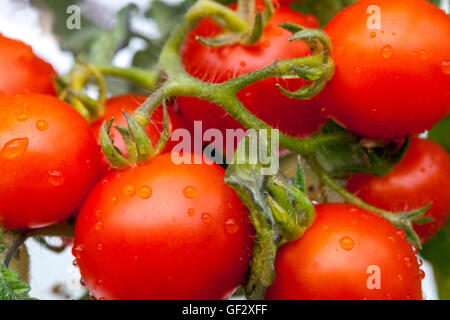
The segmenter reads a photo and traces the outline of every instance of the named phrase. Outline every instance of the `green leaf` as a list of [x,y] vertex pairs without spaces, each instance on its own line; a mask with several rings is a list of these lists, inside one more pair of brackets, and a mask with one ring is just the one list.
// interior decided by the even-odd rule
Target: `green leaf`
[[428,261],[432,263],[438,287],[439,298],[443,300],[450,300],[450,219],[444,228],[432,239],[424,244],[420,254]]
[[25,300],[29,299],[26,295],[30,290],[29,285],[20,281],[18,274],[16,272],[6,268],[4,264],[0,263],[0,300]]
[[319,21],[320,27],[325,27],[332,18],[343,9],[347,6],[353,4],[358,0],[305,0],[293,3],[291,6],[294,10],[307,14],[312,14],[316,16]]
[[447,115],[446,117],[433,127],[431,131],[429,131],[428,138],[442,145],[449,153],[450,151],[450,115]]
[[[383,176],[390,172],[392,168],[402,160],[409,146],[409,138],[401,145],[394,143],[382,144],[375,141],[361,139],[357,139],[353,142],[336,144],[320,148],[316,153],[317,159],[330,175],[337,177],[344,177],[354,173],[366,173],[378,176]],[[345,130],[331,120],[322,129],[322,133],[330,133]]]

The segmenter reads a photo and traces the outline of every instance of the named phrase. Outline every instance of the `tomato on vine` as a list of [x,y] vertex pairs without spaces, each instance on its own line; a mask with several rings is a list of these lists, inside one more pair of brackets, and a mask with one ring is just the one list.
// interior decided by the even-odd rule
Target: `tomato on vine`
[[410,147],[401,163],[394,168],[388,175],[381,177],[376,177],[364,174],[357,174],[349,178],[347,189],[352,192],[370,204],[380,208],[394,212],[403,212],[420,208],[431,202],[431,207],[424,215],[435,220],[425,224],[413,226],[423,242],[432,237],[444,226],[450,212],[450,158],[446,150],[437,144],[429,140],[412,138]]
[[0,98],[0,112],[2,121],[0,121],[0,174],[0,223],[7,228],[33,228],[42,227],[66,219],[79,208],[90,190],[98,180],[100,168],[100,151],[88,124],[71,106],[55,97],[37,94],[23,94]]
[[[204,81],[212,83],[220,83],[257,70],[281,59],[288,59],[302,57],[310,55],[310,50],[306,43],[296,41],[288,42],[292,34],[278,25],[282,23],[289,22],[313,28],[318,26],[317,19],[311,15],[303,15],[284,6],[280,6],[274,13],[257,44],[248,46],[238,44],[212,48],[201,44],[196,40],[196,36],[211,37],[218,35],[222,32],[221,28],[210,18],[203,19],[194,30],[189,33],[181,49],[181,57],[186,71],[191,75]],[[321,115],[320,109],[314,99],[309,101],[293,99],[284,96],[276,86],[277,83],[289,90],[296,90],[306,85],[307,81],[298,78],[294,79],[269,78],[254,83],[243,89],[238,94],[238,98],[246,108],[269,124],[278,128],[284,132],[296,136],[303,136],[316,131],[324,119]],[[188,121],[201,120],[204,130],[212,128],[221,130],[242,128],[243,127],[221,108],[209,102],[192,97],[178,97],[177,101],[181,112]]]
[[[114,125],[125,127],[127,126],[126,118],[121,111],[124,111],[131,115],[147,98],[146,96],[135,94],[126,94],[113,97],[107,100],[105,107],[106,110],[104,114],[101,118],[91,125],[94,134],[99,142],[99,131],[104,120],[109,121],[112,117],[114,120]],[[153,114],[150,122],[146,128],[146,132],[150,140],[154,145],[159,141],[163,127],[163,111],[161,107],[158,107]],[[169,122],[169,130],[170,134],[174,130],[187,127],[183,120],[174,109],[168,106]],[[126,147],[122,136],[114,126],[111,129],[111,137],[114,141],[115,146],[121,150],[126,156]],[[169,151],[178,143],[175,141],[169,140],[166,145],[164,151]],[[103,157],[104,171],[106,173],[111,171],[109,163],[105,156]]]
[[247,270],[252,244],[252,227],[245,208],[232,188],[224,184],[224,170],[216,164],[200,164],[174,164],[169,153],[165,153],[142,165],[109,175],[95,187],[81,210],[76,224],[73,253],[76,258],[83,279],[90,291],[99,299],[227,299],[241,282]]
[[22,93],[40,93],[44,94],[55,95],[56,93],[53,83],[53,79],[56,75],[52,66],[34,54],[32,48],[21,41],[8,38],[0,34],[0,70],[2,70],[2,75],[0,78],[0,91],[7,95]]
[[316,206],[316,219],[313,224],[299,240],[288,244],[281,248],[276,258],[275,267],[276,274],[274,284],[267,290],[266,299],[350,300],[411,299],[422,299],[421,281],[425,273],[419,269],[418,260],[411,246],[404,237],[404,233],[394,228],[388,221],[362,209],[350,205],[329,203]]
[[[362,136],[374,139],[395,139],[422,132],[430,128],[448,113],[450,106],[450,42],[445,40],[450,38],[450,19],[442,10],[425,0],[361,0],[341,11],[329,24],[325,29],[333,44],[333,57],[336,67],[335,75],[320,95],[320,100],[332,118],[350,130]],[[370,8],[374,9],[367,13]]]

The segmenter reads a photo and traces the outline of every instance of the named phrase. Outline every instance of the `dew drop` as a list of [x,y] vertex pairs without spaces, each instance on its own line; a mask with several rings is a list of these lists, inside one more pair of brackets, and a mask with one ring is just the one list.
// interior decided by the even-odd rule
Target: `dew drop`
[[97,286],[101,286],[103,283],[103,281],[101,280],[97,280],[96,283]]
[[429,55],[427,51],[425,50],[421,50],[419,53],[420,58],[423,60],[427,60],[429,57]]
[[450,61],[443,61],[441,65],[441,69],[444,74],[446,75],[450,75]]
[[77,266],[78,266],[77,260],[75,258],[72,262],[72,265],[76,267]]
[[85,286],[85,282],[83,278],[80,278],[80,284],[83,286]]
[[124,195],[129,196],[134,196],[136,192],[136,191],[135,187],[131,185],[126,185],[128,186],[124,187],[123,191]]
[[187,212],[190,217],[194,217],[195,215],[195,209],[193,208],[189,208]]
[[103,245],[100,243],[98,244],[97,245],[97,251],[101,251],[103,249]]
[[361,68],[357,66],[357,67],[354,68],[354,72],[357,74],[360,74],[361,72]]
[[102,222],[98,222],[94,225],[96,226],[94,227],[96,231],[100,231],[103,227],[103,223]]
[[209,224],[211,222],[212,218],[211,214],[207,213],[203,213],[201,217],[202,222],[206,224]]
[[229,209],[232,209],[233,205],[232,207],[232,203],[229,202],[226,204]]
[[423,260],[422,259],[418,259],[418,265],[419,267],[423,265]]
[[403,280],[403,275],[401,274],[397,274],[398,281],[399,279],[400,281]]
[[370,32],[370,36],[372,39],[376,37],[376,32]]
[[405,264],[408,268],[412,266],[412,262],[410,257],[404,257],[403,261],[404,259]]
[[340,246],[345,250],[348,251],[352,250],[354,246],[354,242],[350,237],[346,236],[345,236],[341,238],[339,242]]
[[419,269],[419,279],[422,280],[424,279],[426,275],[424,271],[421,269]]
[[6,143],[0,152],[0,157],[1,157],[8,160],[13,160],[19,157],[27,150],[29,141],[28,138],[18,138],[9,141]]
[[141,199],[146,199],[150,198],[152,194],[152,190],[149,186],[145,185],[139,188],[138,193],[139,197],[143,198]]
[[320,110],[320,114],[323,119],[327,119],[329,118],[329,114],[326,108],[324,107],[323,106]]
[[28,120],[29,116],[26,114],[21,114],[17,116],[17,120],[21,122],[23,122],[27,120]]
[[384,46],[381,50],[381,56],[386,59],[388,59],[392,56],[393,52],[393,50],[392,46],[388,45]]
[[412,248],[414,254],[417,255],[418,251],[418,250],[414,245]]
[[118,198],[116,197],[112,197],[112,199],[111,200],[113,205],[116,205],[118,202]]
[[225,230],[228,234],[232,234],[236,233],[239,229],[239,226],[235,219],[231,218],[230,218],[225,221]]
[[42,120],[38,120],[36,123],[36,128],[40,131],[44,131],[48,129],[49,127],[48,123],[46,121]]
[[64,182],[64,175],[62,172],[58,171],[49,171],[48,173],[49,177],[49,181],[51,185],[55,186],[59,186],[63,184]]
[[398,229],[396,232],[396,233],[400,238],[404,239],[405,237],[405,233],[402,229]]
[[102,213],[102,211],[101,210],[97,210],[95,211],[95,215],[97,218],[101,217]]
[[75,247],[74,247],[72,251],[73,256],[77,259],[80,259],[81,257],[81,255],[84,249],[84,246],[83,245],[79,245]]
[[191,199],[195,198],[197,194],[197,190],[192,186],[188,186],[184,188],[183,193],[186,198]]

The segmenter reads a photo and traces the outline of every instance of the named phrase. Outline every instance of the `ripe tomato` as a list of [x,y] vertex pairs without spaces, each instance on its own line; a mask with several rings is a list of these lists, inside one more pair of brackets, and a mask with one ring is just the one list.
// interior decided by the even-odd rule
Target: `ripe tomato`
[[[134,94],[127,94],[113,97],[107,100],[106,105],[106,111],[102,118],[91,125],[94,134],[99,142],[99,134],[100,128],[104,120],[108,121],[112,118],[114,118],[114,124],[111,128],[111,137],[114,141],[115,146],[119,148],[124,154],[127,154],[126,147],[121,134],[119,132],[114,126],[115,125],[127,127],[126,119],[122,112],[122,109],[131,115],[146,99],[146,96]],[[163,126],[163,111],[162,107],[158,107],[153,114],[150,122],[146,128],[146,131],[154,147],[160,139]],[[169,124],[169,131],[172,132],[173,130],[187,127],[183,119],[168,105],[168,111],[170,119]],[[103,169],[104,175],[112,170],[106,157],[103,157],[104,171]],[[169,140],[164,151],[170,151],[179,142]]]
[[357,174],[349,178],[347,188],[367,202],[375,206],[394,212],[407,211],[420,208],[432,201],[432,207],[427,211],[426,216],[433,218],[433,222],[421,225],[415,225],[414,228],[423,241],[432,237],[444,226],[450,211],[450,158],[445,149],[432,141],[416,138],[412,138],[410,147],[401,163],[397,166],[387,175],[383,177],[378,177],[362,174]]
[[[318,26],[317,19],[311,15],[303,15],[281,5],[275,12],[271,20],[265,29],[262,37],[257,45],[249,46],[237,45],[212,48],[204,46],[195,39],[196,36],[211,37],[221,33],[221,28],[211,19],[203,19],[195,29],[189,34],[181,49],[182,58],[186,71],[194,77],[213,83],[220,83],[244,74],[255,71],[270,64],[279,59],[288,59],[310,55],[310,50],[306,44],[298,41],[288,42],[291,33],[278,26],[282,22],[290,22],[313,28]],[[285,97],[276,86],[277,83],[290,90],[296,90],[308,83],[301,79],[288,79],[270,78],[255,83],[243,89],[238,93],[238,97],[244,106],[263,120],[289,134],[298,136],[313,133],[324,120],[318,107],[314,101],[303,101]],[[224,134],[226,129],[233,129],[242,128],[240,124],[219,107],[211,103],[192,97],[178,97],[177,101],[181,112],[188,121],[202,120],[203,130],[214,128],[221,130]]]
[[224,183],[224,170],[216,164],[173,164],[170,152],[155,158],[147,164],[109,175],[95,187],[83,206],[76,224],[73,253],[77,260],[81,274],[88,288],[97,298],[112,299],[224,299],[229,297],[240,283],[248,267],[251,244],[252,227],[247,215],[247,211],[234,191]]
[[350,205],[330,203],[316,206],[317,217],[313,224],[300,239],[282,247],[277,256],[275,266],[276,275],[274,284],[267,291],[266,298],[271,299],[357,300],[364,299],[422,299],[421,280],[423,273],[419,268],[416,255],[402,232],[398,232],[389,222],[364,210]]
[[[325,29],[334,44],[333,56],[336,66],[336,73],[319,97],[331,117],[350,130],[360,135],[375,139],[392,139],[422,132],[430,128],[448,113],[450,105],[450,42],[443,39],[450,39],[450,18],[441,10],[425,0],[361,0],[341,11]],[[370,6],[380,9],[380,29],[371,29],[376,12],[368,15],[367,11]]]
[[53,78],[56,74],[52,66],[38,57],[34,54],[31,47],[20,41],[8,38],[0,34],[0,70],[2,70],[2,77],[0,77],[0,90],[7,95],[28,92],[55,95],[56,93],[53,83]]
[[0,223],[7,228],[33,228],[42,227],[65,219],[81,206],[82,202],[97,181],[100,168],[100,151],[87,123],[71,106],[55,97],[37,94],[23,94],[0,98]]

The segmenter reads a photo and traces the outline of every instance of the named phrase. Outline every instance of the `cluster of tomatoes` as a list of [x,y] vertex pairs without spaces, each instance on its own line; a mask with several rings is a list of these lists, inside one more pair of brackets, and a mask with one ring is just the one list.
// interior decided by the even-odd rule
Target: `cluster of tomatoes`
[[[248,269],[255,235],[246,208],[233,189],[224,183],[224,169],[216,164],[174,164],[169,153],[174,144],[170,141],[163,153],[147,163],[121,171],[111,169],[99,146],[99,129],[103,120],[113,118],[116,125],[127,126],[122,110],[132,113],[147,97],[133,94],[113,97],[107,101],[104,117],[91,125],[67,103],[57,98],[53,83],[55,72],[51,66],[37,57],[26,44],[0,35],[0,156],[0,223],[6,229],[31,229],[40,228],[76,217],[73,253],[86,286],[97,299],[227,299],[243,281]],[[306,80],[272,78],[254,83],[239,92],[238,97],[250,111],[271,125],[290,135],[306,137],[314,133],[330,117],[352,132],[369,139],[396,140],[411,136],[411,145],[402,162],[385,177],[358,174],[349,178],[347,188],[372,205],[395,212],[416,209],[433,202],[426,214],[433,222],[414,226],[423,242],[433,237],[445,223],[450,209],[450,162],[448,152],[434,142],[414,136],[427,130],[448,114],[450,106],[450,42],[450,18],[438,8],[424,0],[361,0],[338,14],[325,29],[332,41],[336,74],[318,96],[305,101],[288,98],[280,92],[276,84],[293,91],[307,84]],[[277,256],[275,281],[266,294],[267,299],[422,299],[421,281],[424,276],[416,250],[406,241],[404,232],[374,214],[350,205],[329,203],[316,205],[316,220],[303,237],[282,247]],[[205,18],[188,35],[181,49],[182,60],[188,74],[207,82],[222,82],[264,67],[279,59],[291,59],[311,54],[308,45],[297,41],[289,42],[290,33],[277,25],[286,21],[310,28],[318,28],[317,18],[293,11],[281,1],[259,42],[253,46],[236,45],[211,48],[200,45],[195,36],[211,37],[220,33],[222,29],[211,19]],[[170,109],[170,129],[189,128],[194,120],[201,120],[205,128],[229,129],[241,126],[219,107],[196,98],[177,97],[177,109]],[[161,136],[163,112],[157,109],[146,129],[150,140],[156,143]],[[367,27],[367,8],[370,4],[381,7],[381,28],[372,30]],[[125,153],[125,142],[117,129],[111,128],[111,135],[117,147]]]

